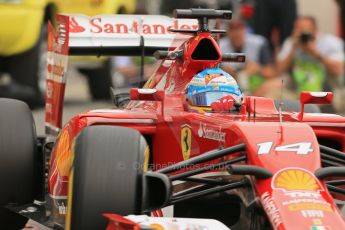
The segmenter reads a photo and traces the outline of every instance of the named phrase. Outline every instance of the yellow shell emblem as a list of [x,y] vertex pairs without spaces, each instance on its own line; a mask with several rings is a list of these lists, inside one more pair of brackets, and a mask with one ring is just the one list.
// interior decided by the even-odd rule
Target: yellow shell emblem
[[150,224],[150,227],[155,230],[164,230],[164,227],[161,225],[157,223],[152,223],[154,224]]
[[72,164],[72,160],[71,147],[70,137],[67,129],[64,129],[60,135],[58,141],[56,148],[56,154],[57,168],[61,176],[67,176],[69,175]]
[[274,188],[279,188],[283,189],[287,191],[301,190],[308,191],[317,191],[321,189],[321,188],[314,176],[309,172],[301,169],[288,169],[282,171],[278,173],[273,181]]
[[188,160],[190,158],[191,148],[191,127],[188,125],[186,124],[181,126],[181,148],[184,160]]

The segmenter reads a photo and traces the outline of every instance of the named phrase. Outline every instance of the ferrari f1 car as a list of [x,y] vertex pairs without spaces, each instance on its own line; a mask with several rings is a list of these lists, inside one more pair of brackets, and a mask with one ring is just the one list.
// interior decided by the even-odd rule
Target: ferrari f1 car
[[[186,86],[197,73],[207,68],[213,68],[223,61],[244,62],[246,57],[242,54],[223,54],[212,34],[223,32],[209,28],[208,19],[231,19],[231,12],[202,9],[175,10],[175,19],[159,16],[118,16],[104,15],[92,17],[77,15],[62,15],[58,17],[56,30],[49,26],[49,47],[47,73],[46,118],[47,137],[36,137],[32,116],[25,104],[12,100],[1,99],[0,104],[0,173],[0,204],[9,209],[48,225],[70,229],[292,229],[345,229],[345,222],[339,209],[343,204],[345,191],[342,187],[345,183],[345,117],[333,114],[311,113],[304,109],[309,104],[331,103],[332,92],[302,92],[300,100],[301,112],[284,111],[269,98],[248,96],[225,113],[217,113],[211,110],[200,113],[188,110],[186,99]],[[153,55],[162,62],[143,88],[130,90],[128,105],[122,108],[94,110],[77,115],[61,128],[61,117],[68,55],[124,55]],[[114,92],[115,102],[123,102],[126,98]]]

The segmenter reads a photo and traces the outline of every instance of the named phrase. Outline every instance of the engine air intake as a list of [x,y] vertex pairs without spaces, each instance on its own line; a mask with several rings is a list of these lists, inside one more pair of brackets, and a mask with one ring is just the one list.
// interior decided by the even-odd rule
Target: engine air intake
[[203,38],[205,39],[202,39],[194,50],[191,57],[192,57],[193,60],[218,60],[219,58],[219,54],[217,51],[217,50],[211,40],[209,39]]

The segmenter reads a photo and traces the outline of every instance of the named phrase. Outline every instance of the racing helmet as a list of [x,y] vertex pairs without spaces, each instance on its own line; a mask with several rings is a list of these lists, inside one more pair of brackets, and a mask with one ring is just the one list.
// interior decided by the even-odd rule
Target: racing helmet
[[210,107],[212,103],[226,96],[230,96],[234,99],[235,103],[241,103],[243,99],[243,94],[236,81],[231,75],[219,68],[208,68],[194,76],[190,82],[187,87],[187,97],[189,105],[193,107]]

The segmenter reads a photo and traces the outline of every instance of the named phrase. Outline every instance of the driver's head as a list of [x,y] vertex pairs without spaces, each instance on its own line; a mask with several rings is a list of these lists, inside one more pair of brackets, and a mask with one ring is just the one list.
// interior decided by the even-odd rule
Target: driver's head
[[192,107],[201,107],[207,110],[211,110],[211,104],[225,97],[230,98],[236,103],[241,103],[243,99],[243,95],[235,79],[229,74],[219,68],[209,68],[195,75],[187,87],[187,96],[188,104]]

